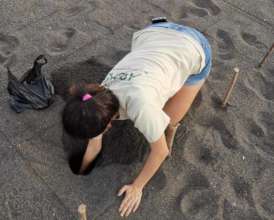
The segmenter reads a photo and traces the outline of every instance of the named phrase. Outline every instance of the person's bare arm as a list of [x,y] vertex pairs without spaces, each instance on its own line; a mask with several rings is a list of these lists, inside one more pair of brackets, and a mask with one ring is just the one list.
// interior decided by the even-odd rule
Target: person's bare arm
[[92,161],[94,160],[101,150],[102,146],[102,138],[103,134],[101,134],[89,140],[88,145],[87,147],[84,155],[83,158],[80,170],[79,169],[79,174],[83,174],[84,172]]
[[159,168],[162,163],[168,155],[169,153],[164,133],[160,139],[155,142],[150,144],[151,148],[151,149],[150,153],[142,170],[132,184],[123,186],[120,190],[118,194],[118,196],[122,195],[126,191],[126,195],[121,204],[119,210],[122,216],[126,215],[127,217],[132,211],[134,212],[136,211],[139,205],[141,200],[142,192],[143,188],[156,172]]
[[169,153],[164,133],[159,140],[155,142],[150,144],[150,149],[151,147],[150,153],[142,170],[135,180],[133,184],[141,188],[145,188],[144,187],[151,178],[156,172],[159,168],[162,163],[168,155]]

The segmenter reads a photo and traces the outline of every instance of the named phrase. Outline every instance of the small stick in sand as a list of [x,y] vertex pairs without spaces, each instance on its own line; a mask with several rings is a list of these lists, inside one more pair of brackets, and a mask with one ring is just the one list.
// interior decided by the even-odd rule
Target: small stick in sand
[[258,64],[258,68],[260,68],[264,63],[267,58],[271,53],[274,48],[274,42],[266,54],[263,58],[262,61]]
[[87,220],[87,214],[86,205],[85,204],[81,204],[78,208],[78,211],[80,216],[80,220]]
[[232,91],[234,87],[238,77],[239,73],[239,68],[235,67],[234,70],[234,74],[233,79],[232,79],[228,88],[225,95],[224,99],[222,103],[222,107],[226,107],[226,105],[228,101]]

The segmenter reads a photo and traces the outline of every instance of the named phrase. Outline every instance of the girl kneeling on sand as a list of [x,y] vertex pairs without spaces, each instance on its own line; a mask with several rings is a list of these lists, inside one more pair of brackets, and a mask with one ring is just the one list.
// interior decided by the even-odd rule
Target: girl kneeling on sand
[[150,153],[141,172],[133,182],[122,187],[117,195],[126,194],[119,208],[120,216],[128,216],[131,212],[135,212],[140,204],[143,188],[156,172],[171,150],[174,136],[179,123],[190,107],[196,95],[202,86],[210,71],[211,65],[211,50],[207,39],[198,31],[189,27],[169,22],[160,22],[151,25],[133,34],[131,51],[108,73],[101,85],[95,84],[88,84],[80,89],[76,86],[71,86],[70,91],[72,97],[67,103],[63,112],[63,122],[65,130],[70,134],[82,138],[88,138],[89,142],[85,152],[79,173],[83,173],[88,166],[101,150],[103,133],[111,127],[111,121],[115,119],[121,120],[130,119],[134,122],[134,126],[142,133],[150,144]]

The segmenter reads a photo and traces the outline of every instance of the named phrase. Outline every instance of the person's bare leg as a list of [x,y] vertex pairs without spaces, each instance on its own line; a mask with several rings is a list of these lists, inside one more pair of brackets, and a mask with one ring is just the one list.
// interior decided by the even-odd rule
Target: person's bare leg
[[170,123],[165,132],[167,144],[169,148],[171,155],[172,146],[176,131],[179,125],[179,121],[181,121],[188,111],[196,96],[204,83],[204,80],[198,84],[194,85],[185,85],[172,97],[167,101],[163,109],[166,114],[171,118]]

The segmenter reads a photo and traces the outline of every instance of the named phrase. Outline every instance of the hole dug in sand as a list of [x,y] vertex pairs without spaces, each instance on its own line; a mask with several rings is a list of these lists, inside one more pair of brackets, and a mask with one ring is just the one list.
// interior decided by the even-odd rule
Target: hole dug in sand
[[[137,129],[133,127],[132,122],[128,120],[124,121],[114,121],[112,127],[108,132],[104,134],[102,146],[102,150],[94,161],[90,165],[84,174],[85,175],[89,174],[93,169],[99,166],[104,166],[109,165],[114,163],[125,164],[130,164],[136,162],[142,162],[149,148],[145,140],[137,130]],[[82,160],[88,141],[89,140],[84,140],[76,139],[63,132],[63,143],[66,154],[67,152],[68,163],[73,173],[78,175]]]
[[[107,165],[113,163],[129,164],[138,161],[142,161],[145,154],[148,148],[145,140],[133,125],[131,121],[128,120],[124,121],[114,121],[112,129],[105,134],[103,140],[103,145],[101,153],[97,157],[95,161],[91,163],[85,174],[89,173],[96,167],[100,165]],[[71,84],[83,81],[90,83],[100,83],[111,68],[111,67],[98,61],[97,59],[91,58],[81,62],[67,65],[51,73],[53,83],[57,94],[61,96],[66,101],[68,97],[68,89]],[[82,140],[73,138],[64,132],[63,133],[63,142],[64,148],[67,154],[68,163],[73,173],[78,174],[78,173],[87,144],[88,140]],[[119,52],[116,56],[122,56],[125,52]]]

